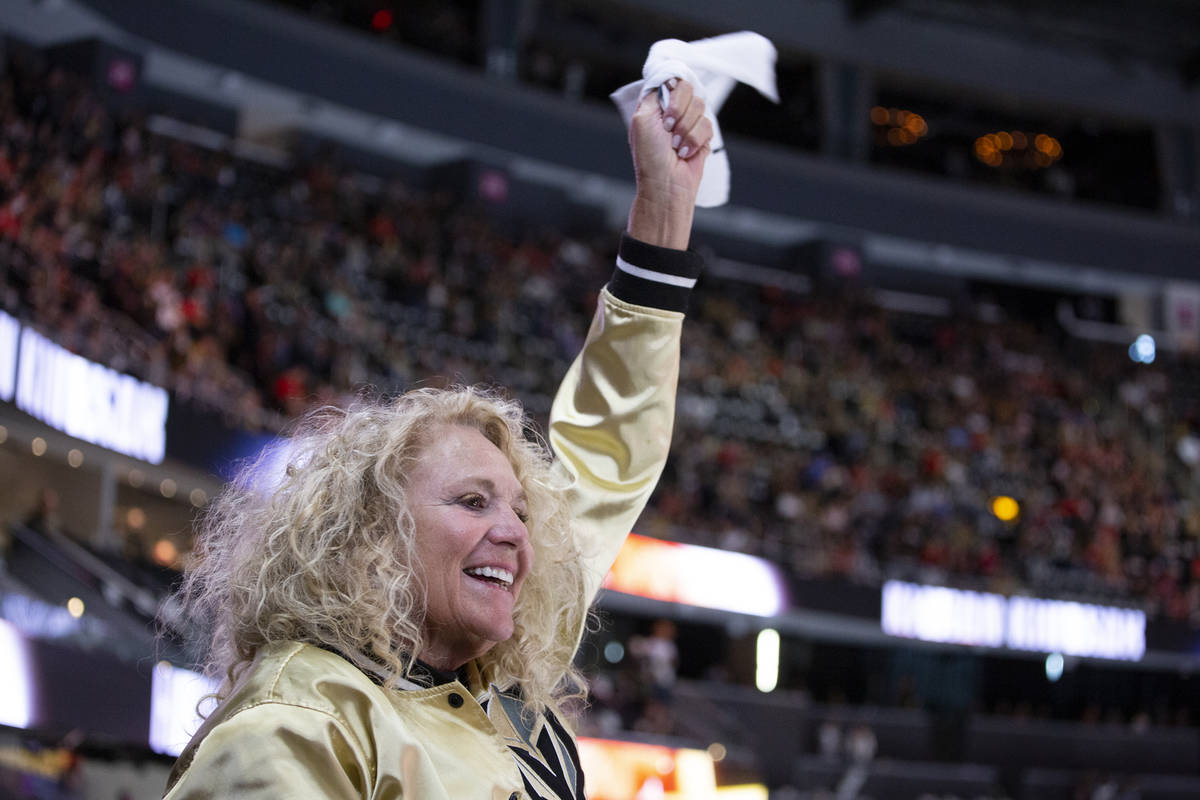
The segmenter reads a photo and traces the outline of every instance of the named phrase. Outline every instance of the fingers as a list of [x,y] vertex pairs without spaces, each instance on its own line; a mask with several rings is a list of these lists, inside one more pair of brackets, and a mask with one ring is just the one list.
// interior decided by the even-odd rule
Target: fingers
[[668,107],[664,111],[664,126],[667,131],[674,133],[679,121],[691,104],[694,98],[693,88],[690,83],[676,79],[671,79],[666,85],[671,89]]
[[680,158],[686,159],[694,155],[707,145],[712,136],[712,123],[704,116],[705,102],[696,96],[690,83],[678,79],[670,94],[670,101],[667,109],[664,113],[664,126],[672,135],[671,144]]
[[702,116],[697,123],[689,129],[688,134],[682,138],[680,145],[677,151],[679,158],[690,159],[708,147],[713,135],[712,121]]

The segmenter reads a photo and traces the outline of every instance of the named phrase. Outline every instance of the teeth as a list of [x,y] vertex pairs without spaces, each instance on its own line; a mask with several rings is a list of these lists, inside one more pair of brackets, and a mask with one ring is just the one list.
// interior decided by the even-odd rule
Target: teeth
[[488,578],[500,581],[506,586],[511,586],[514,580],[513,574],[506,570],[488,566],[473,568],[464,571],[470,575]]

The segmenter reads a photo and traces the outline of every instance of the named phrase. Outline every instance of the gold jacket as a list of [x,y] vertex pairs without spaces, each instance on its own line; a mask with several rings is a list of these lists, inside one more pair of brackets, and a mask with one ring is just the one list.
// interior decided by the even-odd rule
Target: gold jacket
[[[402,690],[386,690],[340,656],[309,644],[281,641],[263,649],[245,675],[203,725],[181,755],[169,779],[166,800],[225,798],[369,798],[373,800],[582,800],[582,782],[572,736],[556,719],[521,720],[519,701],[480,685],[477,672],[467,665],[467,679],[426,688],[413,683]],[[568,371],[552,406],[549,439],[560,468],[569,472],[574,531],[588,560],[588,596],[592,598],[656,484],[668,454],[673,422],[683,310],[701,264],[694,255],[652,247],[624,237],[615,274],[602,293],[584,348]],[[543,766],[560,775],[561,782],[542,780]]]

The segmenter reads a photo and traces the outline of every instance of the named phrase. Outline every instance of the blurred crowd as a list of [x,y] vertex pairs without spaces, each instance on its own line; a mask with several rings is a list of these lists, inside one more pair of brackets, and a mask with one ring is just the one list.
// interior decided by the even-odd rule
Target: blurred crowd
[[[1077,342],[1035,322],[909,317],[857,302],[826,297],[796,298],[765,288],[751,304],[729,292],[707,294],[684,343],[684,433],[645,529],[768,557],[800,575],[840,575],[859,582],[899,576],[936,583],[961,581],[1003,592],[1023,589],[1096,598],[1135,598],[1155,611],[1200,624],[1200,572],[1195,363],[1153,368],[1134,364],[1120,348]],[[997,497],[1014,498],[1009,521]]]
[[[1195,361],[1134,365],[1120,348],[1077,342],[1012,308],[995,319],[926,317],[887,311],[872,303],[869,291],[800,295],[780,287],[706,279],[699,287],[686,331],[676,441],[671,462],[639,530],[648,534],[764,556],[799,578],[836,576],[869,584],[891,577],[1131,603],[1200,626],[1200,395]],[[612,231],[585,240],[531,224],[518,233],[489,221],[486,211],[443,189],[427,190],[341,168],[331,155],[283,171],[154,134],[139,115],[112,113],[81,80],[60,69],[11,59],[0,81],[0,305],[77,353],[171,389],[176,400],[219,411],[235,425],[275,431],[315,404],[345,403],[364,387],[386,392],[451,382],[502,384],[539,417],[581,339],[616,248]],[[993,510],[997,495],[1016,500],[1015,517],[1002,520]]]

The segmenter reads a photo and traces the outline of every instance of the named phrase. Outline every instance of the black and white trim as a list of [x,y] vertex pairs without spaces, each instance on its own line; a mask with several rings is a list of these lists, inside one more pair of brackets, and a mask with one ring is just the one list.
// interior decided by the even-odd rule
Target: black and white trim
[[626,234],[622,238],[613,276],[608,286],[608,291],[617,298],[634,304],[681,312],[686,311],[689,296],[702,270],[703,262],[698,253],[648,245]]
[[506,735],[506,741],[520,771],[529,800],[584,800],[584,777],[577,747],[572,737],[551,711],[545,710],[535,744],[529,737],[533,727],[527,727],[530,720],[524,715],[525,710],[518,696],[501,692],[493,686],[488,695],[477,699],[495,725],[496,720],[492,713],[493,704],[498,704],[502,713],[513,726],[512,730],[522,741],[516,742]]

